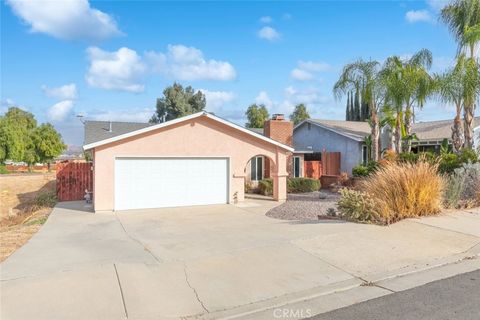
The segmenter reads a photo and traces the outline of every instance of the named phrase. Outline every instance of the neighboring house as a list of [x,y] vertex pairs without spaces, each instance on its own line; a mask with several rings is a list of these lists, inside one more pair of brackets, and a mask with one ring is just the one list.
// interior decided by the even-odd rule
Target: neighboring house
[[[309,119],[302,122],[295,127],[293,131],[293,143],[296,149],[311,150],[313,154],[305,155],[305,160],[320,160],[322,151],[341,153],[341,171],[351,174],[352,168],[359,164],[365,164],[368,160],[368,149],[364,139],[371,134],[371,128],[367,122],[332,120]],[[412,132],[416,133],[418,140],[412,142],[412,152],[422,152],[426,151],[439,152],[443,140],[446,139],[451,143],[451,129],[453,120],[449,120],[422,122],[418,122],[413,125]],[[474,118],[474,147],[476,151],[480,148],[480,117]],[[384,128],[381,134],[380,149],[383,151],[389,147],[389,135],[388,128]]]
[[269,171],[274,183],[274,200],[286,200],[287,159],[295,152],[291,146],[247,129],[206,112],[201,112],[159,124],[146,124],[86,121],[85,126],[85,141],[84,150],[91,152],[93,160],[93,198],[95,211],[105,211],[212,204],[231,203],[243,200],[247,167],[251,158],[260,155],[269,160]]
[[321,160],[321,155],[322,151],[333,152],[340,152],[341,156],[340,171],[351,174],[352,168],[361,163],[367,161],[367,148],[363,140],[370,134],[370,127],[367,122],[363,122],[332,120],[308,119],[295,126],[293,133],[293,143],[297,148],[305,150],[311,150],[312,154],[304,157],[307,160]]

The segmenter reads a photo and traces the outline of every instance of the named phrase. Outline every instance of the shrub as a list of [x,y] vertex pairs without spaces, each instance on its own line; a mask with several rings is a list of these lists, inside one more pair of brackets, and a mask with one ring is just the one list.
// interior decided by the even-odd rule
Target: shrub
[[460,204],[462,195],[465,177],[464,175],[454,173],[446,177],[446,187],[444,193],[444,206],[447,208],[457,208],[461,206]]
[[321,185],[320,186],[320,181],[316,179],[306,178],[289,178],[287,181],[287,192],[292,193],[300,193],[317,191],[320,189]]
[[347,220],[359,222],[384,224],[388,221],[382,214],[379,204],[368,194],[363,192],[350,189],[344,188],[340,190],[341,197],[338,203],[338,207],[341,217]]
[[477,153],[472,149],[463,148],[458,155],[461,163],[475,163],[479,161],[479,159]]
[[463,186],[461,194],[461,199],[463,202],[465,207],[471,207],[475,206],[480,205],[480,163],[467,163],[462,166],[454,171],[454,175],[462,177],[463,182]]
[[366,177],[370,175],[375,172],[378,168],[379,167],[379,163],[375,161],[369,161],[367,165],[365,165],[361,164],[356,166],[352,169],[352,173],[354,177]]
[[452,173],[453,171],[461,166],[461,163],[458,155],[453,153],[447,153],[449,154],[445,154],[440,157],[439,166],[439,172],[444,173]]
[[416,154],[412,152],[403,152],[399,154],[398,157],[399,162],[410,163],[415,163],[417,162],[419,157],[418,154]]
[[9,174],[10,172],[6,169],[5,165],[0,165],[0,174]]
[[361,189],[367,193],[379,206],[383,218],[389,223],[397,221],[405,218],[432,215],[440,212],[444,187],[444,178],[438,174],[438,165],[436,164],[424,161],[420,161],[416,163],[404,162],[406,163],[394,163],[388,166],[380,168],[372,175],[364,180],[361,184]]
[[54,207],[57,202],[57,198],[54,192],[42,192],[37,195],[34,200],[34,205],[40,207]]
[[273,193],[273,180],[271,179],[263,179],[258,182],[258,188],[261,194],[266,195],[272,195]]
[[354,177],[365,177],[369,175],[370,174],[367,166],[363,165],[358,165],[354,167],[353,166],[352,173]]

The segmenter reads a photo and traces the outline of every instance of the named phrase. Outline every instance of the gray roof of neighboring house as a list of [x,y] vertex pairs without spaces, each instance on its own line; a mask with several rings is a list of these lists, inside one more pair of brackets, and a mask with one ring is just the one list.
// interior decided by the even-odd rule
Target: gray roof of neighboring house
[[246,128],[254,132],[259,134],[264,135],[264,128]]
[[[413,125],[412,132],[416,133],[419,140],[442,140],[446,138],[450,140],[452,133],[451,128],[453,124],[453,120],[449,119],[450,120],[446,120],[423,122],[418,122]],[[474,128],[480,126],[480,117],[476,117],[474,120]]]
[[[371,131],[370,125],[366,122],[354,121],[330,120],[313,119],[306,120],[306,121],[331,130],[340,134],[351,138],[355,140],[362,141],[366,136],[370,135]],[[453,118],[448,120],[421,122],[416,123],[413,125],[412,132],[416,133],[419,140],[441,140],[451,137],[451,127],[453,122]],[[480,117],[476,117],[474,120],[474,127],[480,126]]]
[[353,121],[332,120],[314,119],[310,119],[306,120],[312,123],[317,124],[333,131],[359,141],[363,140],[367,136],[372,132],[370,126],[367,122]]
[[[100,121],[85,121],[85,130],[84,143],[85,145],[96,142],[130,132],[144,128],[153,125],[149,123],[120,122]],[[111,133],[109,130],[111,122]]]

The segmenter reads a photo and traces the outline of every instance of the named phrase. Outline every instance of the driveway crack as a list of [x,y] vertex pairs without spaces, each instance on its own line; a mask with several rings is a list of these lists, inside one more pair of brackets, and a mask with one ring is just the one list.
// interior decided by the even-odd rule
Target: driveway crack
[[139,240],[130,235],[127,231],[125,227],[115,212],[115,217],[118,222],[122,228],[125,234],[132,240],[142,246],[144,250],[150,254],[158,263],[162,263],[162,262],[159,258],[154,255],[152,251]]
[[205,311],[208,313],[210,312],[205,306],[203,302],[200,298],[198,294],[198,293],[194,287],[190,284],[187,272],[187,268],[185,262],[184,265],[184,272],[186,283],[193,292],[195,295],[197,300]]
[[118,271],[116,266],[117,265],[113,264],[115,270],[117,281],[119,288],[121,296],[123,306],[126,319],[128,319],[128,314],[126,305],[124,296],[123,291],[119,277]]

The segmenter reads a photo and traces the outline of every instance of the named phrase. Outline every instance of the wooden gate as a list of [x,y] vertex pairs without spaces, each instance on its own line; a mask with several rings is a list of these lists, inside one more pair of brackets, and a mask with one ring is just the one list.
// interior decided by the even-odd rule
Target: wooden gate
[[339,152],[322,152],[322,161],[323,175],[335,176],[340,175],[341,161],[341,153]]
[[56,168],[56,175],[57,197],[59,201],[83,200],[85,195],[85,189],[92,193],[93,189],[93,178],[92,163],[80,163],[68,162],[58,164]]

